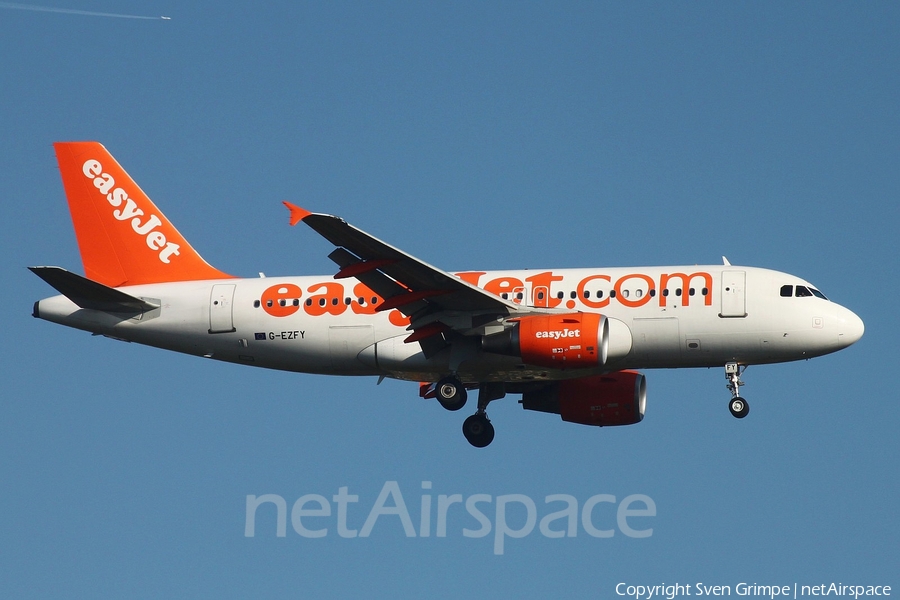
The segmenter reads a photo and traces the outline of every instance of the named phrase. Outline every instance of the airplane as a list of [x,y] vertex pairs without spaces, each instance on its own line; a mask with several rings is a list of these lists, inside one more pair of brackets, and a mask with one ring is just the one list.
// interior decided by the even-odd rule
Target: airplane
[[32,316],[111,338],[232,363],[304,373],[392,378],[419,383],[419,395],[455,412],[466,405],[469,390],[477,390],[477,410],[462,423],[464,436],[473,447],[486,447],[495,437],[486,410],[490,402],[519,393],[523,409],[561,415],[563,421],[600,427],[636,424],[644,418],[647,394],[643,369],[724,367],[731,414],[744,419],[750,407],[739,391],[746,366],[808,359],[844,349],[862,338],[865,325],[855,313],[833,302],[807,281],[789,274],[761,268],[733,266],[723,257],[723,265],[448,272],[430,265],[332,215],[311,212],[286,201],[291,226],[303,222],[336,247],[328,256],[337,266],[336,274],[319,276],[238,278],[212,267],[195,250],[99,142],[59,142],[54,146],[86,276],[51,265],[29,268],[61,294],[35,302]]

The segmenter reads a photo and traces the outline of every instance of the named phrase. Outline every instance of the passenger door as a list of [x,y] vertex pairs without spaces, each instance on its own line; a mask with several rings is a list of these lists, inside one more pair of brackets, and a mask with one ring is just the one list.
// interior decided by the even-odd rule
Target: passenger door
[[719,316],[725,318],[742,318],[747,316],[745,299],[746,273],[743,271],[737,271],[727,270],[722,272],[721,285],[721,308]]

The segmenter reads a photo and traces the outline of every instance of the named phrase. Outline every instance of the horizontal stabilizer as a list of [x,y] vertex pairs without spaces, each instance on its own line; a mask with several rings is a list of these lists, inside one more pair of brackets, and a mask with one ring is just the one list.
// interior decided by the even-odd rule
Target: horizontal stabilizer
[[140,313],[160,308],[156,305],[114,289],[58,267],[43,266],[45,267],[29,267],[30,270],[81,308],[116,313]]

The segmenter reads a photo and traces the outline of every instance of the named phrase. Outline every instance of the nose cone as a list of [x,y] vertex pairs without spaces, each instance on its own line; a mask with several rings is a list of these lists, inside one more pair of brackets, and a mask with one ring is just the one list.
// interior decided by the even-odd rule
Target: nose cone
[[863,321],[854,313],[848,309],[844,309],[838,317],[838,334],[841,347],[847,347],[858,341],[863,335],[865,328]]

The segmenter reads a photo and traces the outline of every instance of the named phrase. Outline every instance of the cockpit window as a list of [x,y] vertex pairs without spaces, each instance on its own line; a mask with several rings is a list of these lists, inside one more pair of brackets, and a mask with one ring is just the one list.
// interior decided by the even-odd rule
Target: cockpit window
[[783,285],[780,289],[780,297],[816,297],[825,300],[828,298],[818,290],[809,286],[803,286]]

